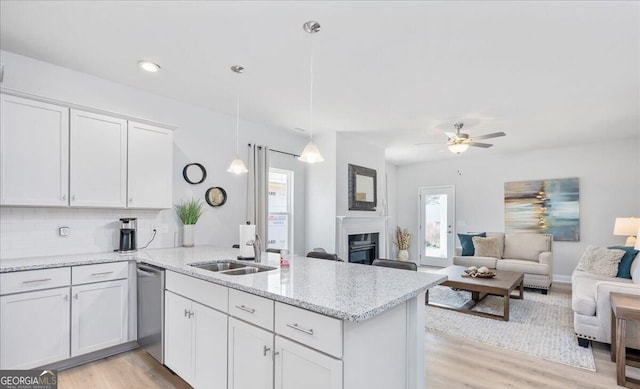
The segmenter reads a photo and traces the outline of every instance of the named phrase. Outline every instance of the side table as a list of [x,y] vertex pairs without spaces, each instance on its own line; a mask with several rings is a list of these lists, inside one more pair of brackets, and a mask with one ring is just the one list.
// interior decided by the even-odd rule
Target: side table
[[610,302],[612,311],[611,320],[611,360],[616,362],[617,380],[618,385],[630,388],[640,389],[640,381],[626,376],[626,365],[640,367],[640,359],[626,357],[626,347],[625,340],[626,322],[629,320],[640,322],[640,297],[621,293],[610,293]]

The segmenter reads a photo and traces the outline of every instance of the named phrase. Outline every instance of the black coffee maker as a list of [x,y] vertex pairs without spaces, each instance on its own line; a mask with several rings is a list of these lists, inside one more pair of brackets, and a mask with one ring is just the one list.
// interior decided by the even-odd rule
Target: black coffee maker
[[114,251],[122,253],[126,253],[135,252],[137,248],[136,243],[136,232],[137,218],[120,218],[120,230],[119,249]]

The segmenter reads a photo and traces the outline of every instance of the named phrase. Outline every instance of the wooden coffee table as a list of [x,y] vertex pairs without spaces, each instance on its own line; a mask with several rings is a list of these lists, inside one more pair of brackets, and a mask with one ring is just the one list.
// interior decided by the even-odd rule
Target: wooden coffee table
[[[503,271],[494,269],[490,269],[497,274],[494,278],[481,278],[463,277],[464,271],[467,267],[453,265],[438,271],[438,273],[448,276],[448,280],[440,285],[470,291],[473,298],[461,307],[455,307],[443,304],[429,302],[428,297],[428,290],[426,296],[426,301],[428,305],[449,309],[466,313],[505,321],[509,321],[509,302],[510,298],[523,299],[524,295],[524,288],[523,283],[524,273],[519,272]],[[487,295],[503,296],[504,300],[504,311],[503,315],[498,315],[470,310]],[[511,296],[511,294],[517,287],[519,290],[519,296]]]

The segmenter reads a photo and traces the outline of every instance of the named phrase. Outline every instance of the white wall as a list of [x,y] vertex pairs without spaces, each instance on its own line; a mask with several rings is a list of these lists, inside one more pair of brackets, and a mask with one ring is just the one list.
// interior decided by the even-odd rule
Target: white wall
[[623,216],[640,216],[640,171],[638,139],[629,139],[612,142],[577,146],[558,149],[533,150],[528,152],[482,157],[481,150],[473,150],[454,159],[397,167],[397,200],[398,224],[411,230],[415,240],[410,250],[411,258],[417,258],[419,212],[417,205],[418,188],[441,185],[456,185],[456,216],[457,232],[476,231],[504,231],[504,182],[540,179],[576,177],[580,178],[580,242],[554,242],[554,275],[569,276],[577,264],[583,251],[588,244],[604,245],[623,244],[625,238],[612,235],[615,218]]
[[394,240],[393,238],[395,229],[398,225],[398,216],[397,208],[398,202],[397,197],[399,189],[397,183],[397,176],[398,166],[387,162],[386,167],[386,181],[387,203],[387,224],[388,228],[387,235],[387,245],[389,258],[393,259],[397,259],[397,248],[394,244]]
[[[246,218],[246,175],[238,176],[225,172],[235,153],[235,118],[89,75],[0,50],[2,62],[5,66],[3,87],[58,100],[178,126],[174,134],[174,181],[173,202],[193,197],[202,199],[207,189],[213,186],[223,187],[228,195],[227,204],[215,209],[205,204],[205,212],[196,228],[195,244],[213,244],[228,246],[238,242],[237,229],[228,227],[241,224]],[[141,243],[148,239],[153,223],[167,223],[170,232],[160,235],[151,247],[173,246],[180,225],[173,210],[144,211],[76,210],[62,208],[51,210],[24,210],[3,208],[1,216],[2,231],[0,251],[0,259],[13,257],[107,251],[114,248],[113,238],[117,233],[117,223],[112,222],[122,215],[142,217],[139,238]],[[247,143],[256,143],[299,154],[307,140],[297,133],[243,121],[240,126],[240,155],[247,161]],[[191,186],[182,179],[182,168],[189,162],[201,162],[208,171],[206,182]],[[71,225],[71,237],[64,238],[52,235],[57,225]],[[52,248],[43,247],[42,239],[57,241],[48,243]],[[91,237],[85,240],[79,237],[85,235]],[[91,222],[78,224],[80,220]],[[38,226],[34,230],[28,226]]]

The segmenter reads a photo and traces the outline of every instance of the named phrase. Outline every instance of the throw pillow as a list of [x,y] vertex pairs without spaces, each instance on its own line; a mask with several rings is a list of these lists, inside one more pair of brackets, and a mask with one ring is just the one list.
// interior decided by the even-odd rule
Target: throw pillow
[[472,239],[475,236],[486,237],[486,233],[484,231],[483,233],[473,234],[458,234],[462,249],[462,256],[474,256],[475,251]]
[[616,277],[623,278],[631,279],[631,267],[634,260],[637,256],[640,251],[636,250],[632,247],[624,246],[612,246],[607,249],[614,249],[626,251],[622,258],[620,262],[618,267],[618,271]]
[[590,245],[584,252],[576,269],[599,275],[610,277],[615,277],[618,271],[618,266],[625,252],[624,250],[610,249]]
[[482,237],[476,236],[471,238],[474,246],[475,256],[499,258],[500,253],[499,255],[498,239],[494,237]]

